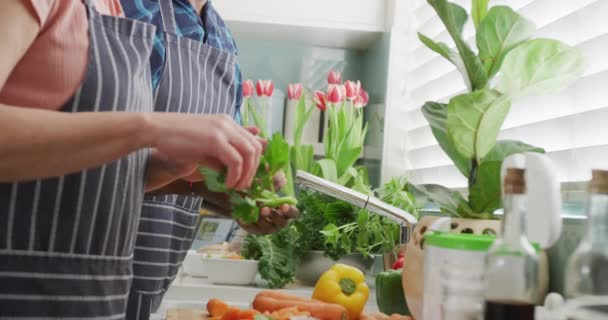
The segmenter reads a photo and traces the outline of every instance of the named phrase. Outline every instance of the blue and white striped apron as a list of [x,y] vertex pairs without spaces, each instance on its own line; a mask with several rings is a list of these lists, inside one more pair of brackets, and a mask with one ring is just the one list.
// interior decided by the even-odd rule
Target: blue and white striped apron
[[[103,166],[59,177],[26,182],[0,184],[0,319],[124,319],[128,294],[132,280],[132,259],[135,236],[144,193],[144,174],[149,151],[143,150]],[[156,27],[136,21],[102,15],[95,10],[92,0],[85,0],[89,24],[90,50],[86,75],[80,87],[62,109],[62,112],[87,112],[110,111],[153,112],[153,98],[148,60]]]
[[[127,315],[128,319],[149,319],[151,313],[158,308],[167,289],[175,278],[197,231],[202,198],[195,196],[167,195],[169,196],[146,196],[141,216],[134,253],[134,281],[129,299]],[[234,116],[237,89],[234,84],[237,59],[236,55],[220,50],[201,42],[178,35],[172,0],[159,0],[166,41],[166,56],[164,68],[155,98],[155,111],[206,114],[216,114],[221,113]]]

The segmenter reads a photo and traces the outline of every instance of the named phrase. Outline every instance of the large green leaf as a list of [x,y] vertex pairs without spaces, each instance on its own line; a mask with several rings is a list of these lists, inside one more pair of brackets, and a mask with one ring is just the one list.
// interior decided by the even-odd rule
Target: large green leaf
[[296,107],[295,125],[294,136],[294,145],[299,146],[305,127],[313,112],[316,108],[314,105],[307,109],[306,103],[306,99],[305,95],[302,95]]
[[570,84],[583,74],[585,65],[581,51],[556,40],[544,39],[533,39],[513,49],[505,58],[500,70],[501,76],[496,89],[512,97],[549,93],[558,91]]
[[449,156],[461,173],[466,177],[468,177],[471,169],[471,161],[461,156],[456,149],[454,145],[449,138],[446,126],[447,112],[447,105],[435,102],[427,102],[422,108],[423,114],[431,127],[432,133],[445,153]]
[[510,108],[510,100],[504,96],[495,91],[487,90],[483,90],[465,94],[456,97],[451,100],[448,106],[446,125],[449,137],[460,155],[468,159],[473,159],[478,162],[482,158],[494,147],[498,133],[507,115]]
[[494,210],[500,208],[501,204],[500,171],[502,163],[501,161],[491,161],[487,162],[483,162],[479,167],[477,173],[477,178],[474,184],[469,189],[469,203],[472,210],[477,213],[488,213],[492,214]]
[[511,140],[499,140],[491,151],[483,158],[483,162],[498,161],[502,161],[509,156],[515,154],[529,152],[545,153],[544,149],[527,144],[519,141]]
[[491,8],[487,15],[478,28],[476,38],[479,55],[488,73],[489,78],[495,75],[498,71],[506,55],[517,46],[531,38],[536,28],[532,22],[524,18],[510,8],[505,6],[496,6]]
[[446,44],[442,42],[435,42],[430,38],[420,33],[418,33],[419,38],[423,44],[425,44],[428,48],[444,57],[454,65],[458,69],[462,76],[467,88],[471,88],[471,81],[469,78],[465,64],[461,57],[457,52],[453,50]]
[[336,183],[338,182],[338,178],[336,166],[336,162],[331,159],[322,159],[317,162],[313,171],[313,175],[314,174],[323,178],[329,181]]
[[267,146],[265,152],[264,156],[268,162],[271,172],[275,172],[281,169],[289,163],[289,154],[290,148],[288,143],[284,139],[281,133],[275,133],[269,141]]
[[467,77],[470,81],[469,90],[474,91],[484,88],[487,84],[488,78],[480,58],[471,49],[462,38],[462,31],[468,17],[465,9],[457,5],[446,0],[426,0],[435,10],[439,16],[453,40],[465,66]]
[[495,210],[501,207],[501,187],[500,172],[503,160],[509,156],[517,153],[532,152],[544,153],[543,149],[519,141],[509,140],[503,140],[497,142],[495,146],[483,160],[478,169],[476,181],[469,190],[469,202],[472,210],[477,213],[484,213],[491,214]]
[[301,170],[306,172],[310,172],[312,168],[311,168],[314,161],[314,147],[311,145],[301,145],[297,146],[292,146],[291,151],[292,162],[296,171]]
[[457,217],[462,217],[460,206],[467,206],[464,197],[458,192],[439,185],[431,184],[417,185],[415,186],[410,184],[407,189],[417,198],[425,199],[439,206],[442,211]]
[[472,9],[471,11],[472,19],[476,28],[477,28],[482,21],[483,21],[487,14],[488,10],[488,4],[489,0],[472,0]]

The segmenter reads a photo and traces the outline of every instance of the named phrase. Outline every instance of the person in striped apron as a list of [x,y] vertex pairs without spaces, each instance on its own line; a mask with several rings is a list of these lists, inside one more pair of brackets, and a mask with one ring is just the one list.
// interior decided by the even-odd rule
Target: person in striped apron
[[[196,1],[192,5],[186,0],[122,0],[127,16],[155,24],[158,28],[154,51],[150,60],[153,77],[153,84],[156,88],[155,110],[186,113],[226,114],[236,118],[242,98],[240,72],[236,55],[236,46],[225,24],[211,3]],[[204,197],[209,206],[214,206],[220,213],[230,216],[227,198],[220,194],[214,194],[206,190],[204,183],[189,185],[182,181],[173,183],[145,198],[134,253],[134,280],[128,305],[127,319],[147,319],[158,308],[167,289],[174,280],[197,231],[200,210]],[[290,218],[297,216],[297,209],[292,207],[283,212],[266,209],[266,217],[256,224],[242,225],[245,229],[258,234],[274,232],[285,226]],[[197,9],[193,5],[202,6]],[[201,12],[200,19],[197,11]]]
[[[202,179],[194,174],[199,163],[213,167],[227,166],[228,170],[228,185],[237,189],[248,187],[251,183],[263,145],[258,138],[226,117],[155,112],[150,70],[148,63],[155,30],[154,26],[136,21],[102,14],[95,8],[105,0],[64,1],[60,0],[32,1],[7,1],[0,13],[0,28],[5,31],[0,43],[0,149],[0,319],[124,319],[132,278],[132,262],[136,232],[145,192],[182,178]],[[82,62],[83,78],[69,77],[78,62]],[[60,101],[66,92],[65,101],[55,107],[50,101]],[[75,89],[69,92],[70,85],[62,86],[71,81]],[[86,42],[79,42],[79,35],[86,36]],[[230,64],[231,58],[226,58],[223,63]]]

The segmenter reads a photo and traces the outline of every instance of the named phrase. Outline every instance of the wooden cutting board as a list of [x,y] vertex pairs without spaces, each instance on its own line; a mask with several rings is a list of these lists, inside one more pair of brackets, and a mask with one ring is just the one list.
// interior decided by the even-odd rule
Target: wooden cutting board
[[209,319],[207,311],[203,310],[187,309],[186,308],[182,309],[168,309],[166,315],[166,320],[205,320]]

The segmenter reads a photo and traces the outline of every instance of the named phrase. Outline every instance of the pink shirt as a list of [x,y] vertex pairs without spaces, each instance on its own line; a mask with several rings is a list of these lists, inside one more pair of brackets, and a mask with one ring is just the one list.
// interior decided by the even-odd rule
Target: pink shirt
[[[17,106],[58,110],[67,102],[78,88],[84,77],[87,68],[89,41],[87,16],[85,6],[81,0],[20,0],[29,10],[39,23],[41,28],[37,38],[13,70],[8,78],[4,87],[0,89],[0,103]],[[118,16],[124,16],[119,0],[94,0],[97,10],[103,14]]]

